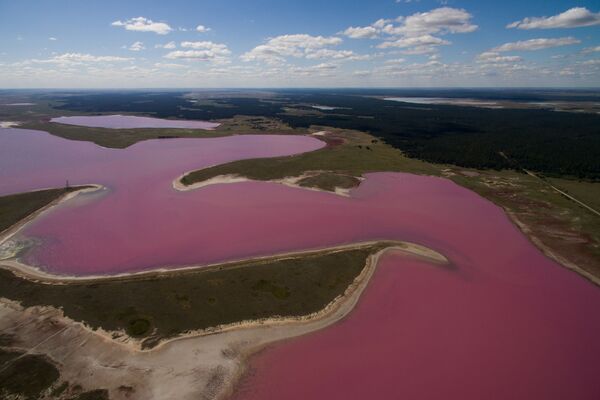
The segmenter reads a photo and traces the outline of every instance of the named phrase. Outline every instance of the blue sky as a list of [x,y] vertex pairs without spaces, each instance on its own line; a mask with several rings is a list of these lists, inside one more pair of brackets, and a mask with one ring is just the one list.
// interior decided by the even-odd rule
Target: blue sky
[[275,1],[271,0],[141,1],[0,1],[0,87],[329,87],[558,86],[600,87],[600,5],[598,1],[528,0],[483,1],[465,0],[331,0]]

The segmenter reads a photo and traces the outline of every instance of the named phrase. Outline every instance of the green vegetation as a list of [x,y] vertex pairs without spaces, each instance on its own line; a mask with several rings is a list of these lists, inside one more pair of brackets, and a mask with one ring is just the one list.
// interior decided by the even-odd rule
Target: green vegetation
[[304,178],[297,182],[300,186],[309,187],[320,188],[324,190],[333,191],[337,188],[343,188],[347,189],[355,187],[359,185],[360,181],[359,179],[353,176],[329,172],[322,172],[316,175]]
[[[444,169],[444,174],[458,184],[476,192],[500,206],[511,213],[528,228],[527,236],[537,238],[554,253],[571,262],[599,278],[600,275],[600,218],[586,209],[552,189],[546,181],[516,171],[479,171],[473,176],[466,176],[459,168]],[[558,185],[560,189],[570,188],[569,193],[575,196],[580,195],[580,201],[589,200],[600,184],[587,182],[560,180]]]
[[52,386],[59,379],[59,371],[49,359],[43,355],[25,354],[19,351],[12,351],[0,349],[0,398],[10,398],[10,396],[21,396],[15,398],[32,399],[37,399],[41,394]]
[[272,158],[240,160],[192,172],[182,178],[182,183],[188,185],[206,180],[219,175],[230,174],[237,174],[258,180],[271,180],[280,179],[290,176],[299,176],[308,171],[327,171],[335,173],[304,180],[304,186],[314,186],[327,190],[341,181],[343,188],[358,182],[354,177],[358,177],[365,173],[377,171],[400,171],[435,175],[439,174],[439,168],[428,163],[406,157],[398,150],[364,133],[352,131],[330,129],[331,133],[326,138],[330,144],[325,148],[315,151],[298,155]]
[[[474,168],[509,169],[512,165],[498,153],[502,152],[528,170],[561,176],[574,176],[591,180],[600,180],[600,159],[595,155],[600,154],[600,116],[590,113],[569,113],[530,109],[490,109],[466,106],[406,103],[383,100],[382,97],[409,95],[458,98],[463,97],[500,100],[551,101],[557,99],[598,101],[598,93],[574,91],[569,97],[563,93],[508,90],[453,91],[447,90],[412,92],[397,90],[279,90],[272,96],[243,97],[239,92],[214,99],[210,102],[191,103],[182,93],[163,92],[89,93],[54,97],[62,103],[60,109],[70,111],[105,113],[111,112],[148,113],[161,118],[206,119],[212,120],[230,118],[237,115],[258,116],[278,119],[294,128],[307,128],[312,125],[318,125],[369,132],[404,152],[408,156],[436,163],[445,163]],[[337,107],[333,110],[314,110],[313,104]]]
[[69,140],[89,141],[108,148],[125,148],[141,141],[152,139],[195,138],[207,138],[229,136],[235,134],[274,134],[299,133],[303,130],[293,130],[288,126],[274,119],[255,117],[238,116],[223,122],[223,124],[214,130],[149,128],[121,129],[86,127],[40,121],[33,121],[23,124],[18,128],[41,130]]
[[0,270],[0,296],[21,302],[24,306],[49,305],[63,309],[66,316],[86,323],[95,328],[101,327],[108,330],[125,330],[131,335],[146,338],[145,346],[152,346],[162,338],[173,336],[189,330],[203,329],[245,320],[259,319],[277,316],[301,316],[318,311],[343,292],[362,270],[369,254],[377,250],[382,246],[334,252],[321,252],[294,258],[242,262],[216,268],[184,271],[174,273],[90,281],[81,281],[58,285],[39,283],[20,278],[5,270]]
[[[358,132],[330,129],[331,133],[326,136],[326,140],[342,139],[343,143],[328,147],[314,152],[288,157],[242,160],[193,172],[184,177],[183,182],[189,184],[202,181],[221,174],[240,174],[256,180],[282,179],[286,176],[298,176],[313,170],[335,171],[308,178],[304,185],[330,190],[340,182],[332,183],[330,175],[356,177],[370,171],[396,171],[445,176],[458,184],[476,192],[514,214],[518,219],[529,227],[532,235],[557,254],[595,275],[600,277],[600,218],[551,189],[544,181],[516,171],[465,171],[459,167],[431,164],[406,157],[399,151],[380,141],[373,142],[373,136]],[[600,184],[596,183],[549,179],[552,183],[592,206],[598,207],[600,196]]]
[[54,362],[45,355],[37,354],[26,354],[20,350],[0,347],[0,399],[28,400],[47,399],[82,400],[109,400],[108,391],[104,389],[98,389],[82,393],[80,385],[71,385],[67,382],[60,382],[60,373]]
[[67,188],[42,190],[5,196],[0,197],[0,232],[4,231],[39,209],[49,204],[53,201],[59,198],[70,191],[78,190],[82,187],[71,187]]

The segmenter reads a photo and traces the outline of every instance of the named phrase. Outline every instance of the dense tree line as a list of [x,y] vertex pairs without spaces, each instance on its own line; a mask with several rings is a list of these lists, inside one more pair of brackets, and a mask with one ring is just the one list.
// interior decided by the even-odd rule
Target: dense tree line
[[[393,102],[373,96],[406,94],[387,90],[328,91],[324,90],[281,90],[278,97],[264,99],[248,97],[239,97],[216,99],[217,104],[195,106],[175,92],[151,93],[144,92],[112,93],[108,92],[64,97],[63,109],[91,112],[137,112],[150,113],[163,118],[210,119],[228,118],[239,115],[276,117],[295,127],[307,127],[314,124],[367,131],[403,151],[410,156],[433,162],[446,163],[475,168],[509,168],[517,166],[548,174],[600,180],[600,115],[559,112],[535,109],[490,109],[470,107]],[[497,98],[516,99],[551,100],[553,94],[519,91],[496,91],[489,95]],[[331,106],[337,109],[315,113],[285,114],[283,107],[291,107],[314,111],[312,104]],[[595,94],[584,92],[575,95],[559,92],[556,96],[590,100]],[[436,96],[450,97],[464,95],[461,91],[445,92]],[[427,92],[426,96],[433,96],[435,92]],[[476,92],[483,98],[486,92]],[[502,151],[509,159],[501,156]]]

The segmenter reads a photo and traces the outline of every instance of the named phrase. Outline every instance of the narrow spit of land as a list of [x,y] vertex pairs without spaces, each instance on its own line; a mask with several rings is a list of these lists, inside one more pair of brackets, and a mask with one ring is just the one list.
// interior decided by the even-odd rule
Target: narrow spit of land
[[41,190],[32,192],[22,193],[5,196],[0,197],[0,234],[40,209],[52,203],[67,194],[82,189],[82,187],[66,187],[62,188]]
[[[312,130],[318,130],[319,138],[327,142],[328,146],[320,150],[288,157],[241,160],[190,172],[179,179],[179,186],[191,188],[203,186],[203,182],[218,181],[218,177],[272,181],[280,181],[288,177],[310,176],[310,179],[298,180],[297,185],[324,190],[341,189],[347,190],[359,184],[362,174],[378,171],[397,171],[445,177],[502,207],[523,233],[548,256],[595,282],[600,282],[600,220],[596,214],[548,186],[546,182],[535,177],[516,171],[476,170],[450,165],[434,164],[407,157],[397,150],[366,133],[325,127],[313,127]],[[595,204],[594,197],[589,194],[598,192],[599,183],[583,182],[562,179],[558,181],[558,186],[567,188],[579,198],[590,197],[585,204]]]
[[51,306],[62,309],[69,318],[106,331],[120,331],[145,340],[143,346],[156,345],[160,340],[193,330],[200,330],[247,320],[256,320],[280,316],[285,317],[301,316],[317,312],[346,290],[348,286],[360,273],[369,254],[381,248],[375,245],[339,251],[324,251],[228,264],[223,266],[147,274],[137,276],[47,283],[35,282],[19,276],[8,270],[0,270],[0,296],[20,302],[24,307],[39,306]]

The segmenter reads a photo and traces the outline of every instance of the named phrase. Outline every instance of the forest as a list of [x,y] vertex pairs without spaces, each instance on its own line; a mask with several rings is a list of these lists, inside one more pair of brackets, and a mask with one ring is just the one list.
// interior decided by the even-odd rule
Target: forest
[[[402,96],[409,95],[458,97],[467,95],[464,90],[460,91],[328,90],[278,90],[269,95],[242,95],[233,91],[230,97],[222,93],[210,100],[193,103],[180,92],[105,92],[53,95],[60,109],[92,113],[121,112],[147,113],[160,118],[205,119],[223,119],[238,115],[261,116],[277,118],[294,127],[306,127],[318,125],[365,131],[400,149],[409,156],[436,163],[448,163],[460,166],[486,169],[523,168],[553,176],[559,176],[598,181],[600,177],[600,115],[589,113],[560,112],[542,109],[494,109],[469,106],[403,103],[384,100],[381,96]],[[473,91],[468,93],[470,98],[545,101],[570,99],[590,101],[599,99],[596,93],[586,91],[570,93],[547,91],[503,91]],[[334,110],[316,110],[312,105],[331,106]]]

